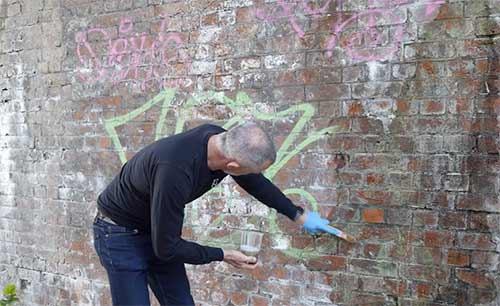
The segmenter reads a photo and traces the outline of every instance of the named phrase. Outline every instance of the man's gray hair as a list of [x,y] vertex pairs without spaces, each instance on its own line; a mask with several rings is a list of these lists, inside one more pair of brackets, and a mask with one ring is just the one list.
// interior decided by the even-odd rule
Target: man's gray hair
[[241,166],[255,170],[260,168],[266,161],[271,161],[272,164],[276,159],[276,152],[275,147],[271,138],[258,124],[252,121],[247,121],[245,123],[230,129],[221,135],[221,145],[223,153],[227,158],[234,158]]

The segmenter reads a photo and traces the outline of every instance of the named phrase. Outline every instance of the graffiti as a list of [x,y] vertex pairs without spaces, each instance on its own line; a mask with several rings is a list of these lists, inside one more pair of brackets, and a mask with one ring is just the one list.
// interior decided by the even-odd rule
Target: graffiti
[[[333,126],[310,132],[298,145],[298,138],[316,111],[313,106],[305,103],[291,106],[287,109],[276,113],[262,112],[256,109],[248,96],[244,93],[239,92],[234,100],[226,96],[221,92],[208,92],[201,95],[191,96],[183,105],[174,105],[173,101],[177,93],[176,89],[166,89],[153,98],[142,105],[126,114],[104,120],[104,126],[123,164],[127,161],[124,148],[119,138],[117,131],[118,127],[126,124],[156,105],[161,105],[161,112],[155,130],[155,141],[168,134],[163,130],[168,113],[172,111],[177,121],[172,135],[182,132],[186,121],[193,116],[193,110],[198,109],[207,101],[215,101],[220,104],[224,105],[230,109],[229,113],[234,114],[222,127],[228,129],[243,122],[249,116],[259,120],[270,121],[283,119],[287,120],[292,116],[300,115],[294,126],[278,150],[276,160],[263,174],[271,181],[276,175],[287,163],[292,158],[308,146],[326,135],[334,132],[337,128]],[[313,211],[317,211],[318,205],[313,195],[301,188],[290,188],[282,191],[286,195],[295,194],[300,196],[304,201],[308,202]],[[310,258],[316,256],[314,250],[289,248],[282,252],[296,258]],[[272,210],[269,217],[271,235],[276,236],[282,235],[278,225],[276,211]],[[208,226],[215,227],[223,222],[224,216],[220,216]],[[222,192],[222,186],[213,187],[209,192]],[[203,236],[198,241],[207,240],[208,236]]]
[[[92,28],[86,31],[76,33],[75,38],[77,44],[76,52],[80,62],[83,66],[77,69],[79,78],[84,82],[91,83],[110,81],[114,85],[122,81],[134,81],[139,83],[142,91],[157,82],[160,88],[166,88],[181,85],[182,80],[167,77],[176,74],[175,65],[179,62],[185,62],[189,67],[189,61],[182,48],[184,44],[179,33],[164,33],[167,29],[167,19],[163,18],[161,22],[161,28],[156,38],[152,38],[146,32],[139,35],[132,36],[133,22],[131,18],[123,17],[120,21],[118,33],[119,38],[113,40],[107,30],[102,28]],[[107,43],[107,53],[103,62],[96,53],[98,46],[92,46],[88,39],[88,35],[101,36]]]
[[[334,46],[341,41],[341,37],[345,30],[356,24],[361,20],[368,20],[367,24],[359,31],[354,34],[347,37],[347,41],[340,43],[350,57],[356,60],[372,61],[382,59],[395,53],[398,49],[398,44],[403,40],[404,26],[404,21],[402,17],[398,15],[396,9],[378,8],[372,8],[367,10],[353,15],[346,20],[343,20],[344,15],[338,13],[339,21],[332,26],[332,34],[327,41],[325,48],[327,57],[332,58]],[[293,29],[300,38],[304,37],[305,33],[293,13],[295,8],[294,6],[298,6],[298,2],[287,2],[283,0],[278,0],[277,5],[281,12],[279,13],[273,12],[267,15],[262,9],[254,9],[254,15],[259,19],[269,22],[273,22],[282,18],[286,18]],[[301,0],[301,6],[304,12],[310,15],[314,18],[319,18],[326,15],[328,6],[331,4],[331,0],[326,1],[319,9],[311,9],[306,1]],[[383,44],[383,38],[382,29],[379,27],[380,21],[385,21],[382,23],[394,25],[395,29],[390,31],[394,32],[390,40],[390,46],[383,48],[380,53],[375,49]],[[380,1],[368,0],[368,7],[379,5],[396,7],[412,3],[407,0],[384,0]],[[431,18],[445,1],[443,0],[430,0],[425,3],[425,17]],[[364,41],[364,45],[361,49],[358,45]]]

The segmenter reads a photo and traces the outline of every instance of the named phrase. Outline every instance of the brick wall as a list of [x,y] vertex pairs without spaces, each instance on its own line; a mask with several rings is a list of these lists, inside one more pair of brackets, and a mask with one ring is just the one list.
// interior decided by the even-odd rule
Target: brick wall
[[298,204],[317,210],[360,240],[353,245],[329,236],[312,237],[299,230],[293,223],[252,199],[228,177],[220,186],[188,206],[184,237],[204,244],[237,248],[240,230],[250,228],[264,232],[264,251],[258,256],[263,265],[253,272],[239,271],[223,263],[188,267],[193,294],[200,305],[500,305],[499,255],[500,251],[500,214],[498,61],[500,4],[497,0],[433,0],[267,1],[235,0],[221,1],[109,0],[6,0],[0,2],[0,286],[12,281],[20,288],[21,305],[110,305],[106,275],[93,249],[91,230],[96,196],[135,152],[156,139],[211,121],[227,128],[245,118],[257,118],[271,133],[279,150],[278,160],[265,174]]

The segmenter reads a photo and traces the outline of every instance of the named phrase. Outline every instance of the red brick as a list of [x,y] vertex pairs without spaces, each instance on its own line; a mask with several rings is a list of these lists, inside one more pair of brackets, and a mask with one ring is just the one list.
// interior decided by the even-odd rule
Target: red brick
[[236,9],[236,22],[240,23],[245,22],[250,22],[255,20],[255,17],[250,7],[240,7]]
[[388,226],[384,227],[378,226],[364,226],[360,228],[360,232],[359,239],[362,240],[372,240],[389,241],[393,241],[399,239],[399,234],[395,231],[393,227]]
[[345,167],[347,161],[345,160],[347,159],[346,155],[342,154],[334,154],[330,159],[328,162],[328,168],[331,169],[336,169],[334,170],[340,169]]
[[362,217],[365,222],[372,223],[383,223],[384,221],[384,211],[383,209],[373,208],[367,208],[362,210]]
[[228,291],[223,289],[218,289],[220,290],[215,290],[211,292],[211,301],[220,305],[224,305],[228,303],[230,298],[230,294]]
[[299,296],[300,292],[300,287],[296,285],[285,285],[280,283],[276,283],[267,281],[264,281],[260,283],[259,293],[260,292],[267,294],[278,295],[276,296],[284,297],[288,299],[292,298],[296,298]]
[[306,86],[305,93],[307,101],[316,100],[324,100],[341,99],[350,98],[350,90],[348,85],[342,84],[326,84],[328,85],[310,86]]
[[364,111],[364,109],[362,103],[359,101],[354,101],[354,102],[348,105],[348,109],[347,114],[348,117],[353,117],[362,116]]
[[418,298],[431,298],[435,293],[437,291],[435,286],[431,283],[417,283],[416,286],[416,293]]
[[393,196],[392,192],[386,191],[359,190],[352,190],[351,201],[354,203],[360,204],[379,205],[385,205],[385,206],[397,204],[392,202],[392,198]]
[[267,297],[257,296],[251,296],[250,299],[250,305],[257,306],[269,306],[270,302],[270,299],[266,298]]
[[484,251],[471,251],[470,262],[471,260],[471,266],[474,268],[484,269],[488,269],[492,266],[497,264],[498,261],[500,256],[495,252],[491,251],[492,252]]
[[453,245],[454,237],[453,233],[451,232],[437,231],[426,231],[424,234],[424,242],[425,246],[438,247],[449,246]]
[[346,259],[345,257],[333,256],[323,256],[316,259],[313,259],[308,262],[307,261],[307,266],[311,269],[315,271],[342,271],[346,269]]
[[382,123],[380,120],[372,118],[361,117],[359,118],[354,118],[352,122],[352,128],[354,133],[371,134],[383,135],[384,131],[384,128]]
[[440,227],[444,229],[463,229],[467,226],[466,225],[467,214],[463,212],[457,212],[447,211],[441,213],[439,223]]
[[476,271],[470,270],[457,270],[456,273],[458,279],[474,287],[484,289],[494,289],[495,287],[494,283],[492,279],[485,274],[489,273],[485,271],[483,272]]
[[478,139],[478,151],[484,153],[498,153],[498,149],[496,141],[497,141],[497,137],[495,136],[479,136]]
[[248,301],[248,296],[246,293],[242,292],[233,292],[232,291],[230,300],[233,305],[247,305]]
[[[495,297],[496,299],[498,295],[498,291],[489,289],[490,290],[478,289],[479,290],[473,289],[469,289],[466,293],[467,297],[469,301],[474,301],[474,303],[478,303],[475,305],[487,305],[492,302],[495,302]],[[469,304],[464,303],[462,304],[458,304],[461,305],[471,305]]]
[[396,264],[392,262],[376,260],[360,259],[351,259],[349,267],[350,271],[356,273],[371,274],[383,276],[394,277],[397,275],[397,268]]
[[469,215],[468,224],[468,228],[474,230],[482,231],[486,231],[490,230],[490,227],[488,221],[488,217],[491,215],[487,213],[473,213]]
[[292,240],[292,247],[301,249],[310,248],[314,248],[315,244],[315,243],[314,239],[310,236],[294,236]]
[[451,249],[447,251],[447,261],[448,265],[457,266],[467,266],[469,263],[469,256],[467,252],[466,251],[458,250],[451,250]]
[[441,248],[421,247],[413,247],[412,250],[415,262],[416,263],[426,265],[437,265],[441,264],[442,260],[442,253],[443,253]]
[[405,114],[409,112],[410,110],[410,106],[411,102],[406,100],[400,100],[400,99],[396,101],[396,104],[397,112],[401,114]]
[[444,101],[428,100],[427,100],[422,102],[421,109],[421,113],[427,115],[440,114],[444,114],[445,110],[445,106],[443,102]]
[[363,246],[363,255],[368,258],[377,258],[381,250],[382,246],[378,244],[374,244],[368,243]]
[[386,302],[386,298],[384,297],[385,296],[366,293],[359,293],[355,292],[350,295],[350,299],[347,305],[358,305],[362,306],[375,305],[382,305]]
[[384,183],[384,178],[386,177],[382,174],[373,173],[369,173],[366,177],[366,183],[369,185],[379,185]]
[[430,281],[436,283],[443,284],[448,282],[450,276],[450,272],[447,268],[437,266],[417,265],[410,265],[406,266],[402,266],[400,274],[401,276],[409,279]]
[[336,135],[328,139],[328,145],[329,143],[331,149],[335,151],[354,152],[358,152],[362,151],[362,138],[358,136],[346,136]]
[[414,212],[414,226],[432,227],[436,227],[438,223],[438,212],[430,210],[419,210]]
[[470,98],[464,97],[458,97],[454,100],[455,104],[454,110],[453,108],[452,110],[453,112],[458,113],[470,113],[472,112],[473,104],[472,100]]
[[436,73],[436,70],[433,62],[427,61],[423,62],[419,65],[419,69],[420,68],[428,74],[429,76],[434,77]]
[[218,15],[217,13],[213,13],[211,14],[205,15],[201,17],[201,22],[202,26],[206,26],[217,25],[218,23]]
[[496,245],[492,239],[491,234],[481,233],[475,233],[459,232],[458,235],[457,245],[462,248],[466,249],[483,250],[496,250]]
[[362,176],[358,173],[346,172],[342,172],[338,174],[339,178],[339,181],[341,185],[361,185],[362,181]]

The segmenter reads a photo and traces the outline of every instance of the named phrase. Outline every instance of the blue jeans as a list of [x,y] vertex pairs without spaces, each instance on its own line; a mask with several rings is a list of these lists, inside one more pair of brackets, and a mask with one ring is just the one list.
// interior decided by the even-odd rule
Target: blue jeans
[[113,306],[124,305],[150,305],[148,283],[161,305],[192,306],[194,302],[190,292],[190,287],[184,264],[179,262],[173,263],[163,261],[156,257],[153,250],[150,234],[142,233],[137,230],[109,223],[99,218],[95,218],[93,225],[94,239],[94,246],[101,262],[107,273],[110,285]]

